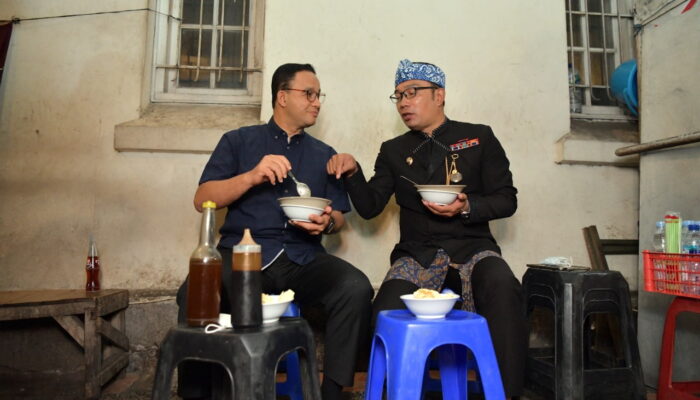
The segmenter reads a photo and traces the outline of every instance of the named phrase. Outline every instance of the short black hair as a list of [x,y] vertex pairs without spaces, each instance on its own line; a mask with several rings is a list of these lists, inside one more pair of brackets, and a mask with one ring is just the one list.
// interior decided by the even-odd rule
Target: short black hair
[[274,108],[276,101],[276,95],[278,91],[289,88],[289,83],[298,72],[305,71],[311,72],[315,74],[315,70],[311,64],[307,64],[287,63],[279,66],[273,74],[271,86],[272,96],[272,107]]

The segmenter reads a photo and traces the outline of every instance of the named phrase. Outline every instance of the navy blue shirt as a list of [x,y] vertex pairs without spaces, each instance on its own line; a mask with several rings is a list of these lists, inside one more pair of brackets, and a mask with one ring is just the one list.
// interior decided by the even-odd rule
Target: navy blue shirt
[[[203,171],[199,184],[214,180],[228,179],[253,169],[266,154],[284,155],[290,161],[295,178],[310,186],[312,196],[332,199],[331,208],[345,213],[350,210],[349,201],[342,182],[326,172],[326,162],[336,153],[333,148],[304,132],[289,137],[271,118],[268,124],[245,127],[225,133],[219,141]],[[253,238],[262,248],[262,264],[267,267],[284,250],[292,262],[304,265],[314,260],[316,252],[326,252],[321,243],[321,235],[309,235],[305,231],[287,223],[288,219],[279,204],[278,198],[297,195],[293,181],[288,177],[284,182],[273,185],[267,182],[253,187],[229,206],[221,231],[220,247],[231,248],[240,241],[245,228],[250,228]]]

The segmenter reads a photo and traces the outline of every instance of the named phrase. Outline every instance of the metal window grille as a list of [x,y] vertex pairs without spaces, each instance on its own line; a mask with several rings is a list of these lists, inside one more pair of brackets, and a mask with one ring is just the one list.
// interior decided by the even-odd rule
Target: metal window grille
[[603,109],[616,104],[610,91],[610,78],[615,68],[620,64],[633,56],[633,49],[632,30],[633,18],[629,10],[629,6],[625,0],[564,0],[566,11],[568,62],[578,71],[581,81],[577,84],[572,84],[582,90],[583,113],[606,113]]
[[262,11],[261,0],[160,0],[164,12],[177,18],[160,18],[168,20],[157,23],[156,34],[154,76],[154,101],[219,102],[226,103],[259,103],[260,96]]

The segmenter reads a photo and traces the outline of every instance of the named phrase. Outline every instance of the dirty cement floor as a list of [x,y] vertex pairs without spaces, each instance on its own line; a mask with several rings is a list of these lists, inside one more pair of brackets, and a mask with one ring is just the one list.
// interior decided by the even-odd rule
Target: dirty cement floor
[[[102,393],[100,400],[150,400],[153,380],[153,371],[149,373],[128,373],[104,387]],[[364,389],[366,373],[362,372],[357,372],[355,379],[355,386],[350,389],[346,389],[343,400],[360,400],[364,398]],[[525,396],[521,397],[521,400],[545,400],[545,399],[530,392],[526,392]],[[442,397],[438,394],[426,397],[427,400],[440,400]],[[650,392],[647,396],[647,400],[656,400],[656,395]],[[173,393],[171,400],[179,400],[180,398]],[[286,396],[281,396],[280,399],[286,399]]]

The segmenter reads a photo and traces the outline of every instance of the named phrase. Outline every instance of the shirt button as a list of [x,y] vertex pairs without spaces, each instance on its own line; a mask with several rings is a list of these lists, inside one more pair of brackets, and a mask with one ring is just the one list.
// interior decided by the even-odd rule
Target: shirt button
[[284,193],[288,193],[288,190],[284,190]]
[[287,149],[290,149],[290,146],[286,146]]
[[280,137],[276,135],[274,138],[277,139]]

